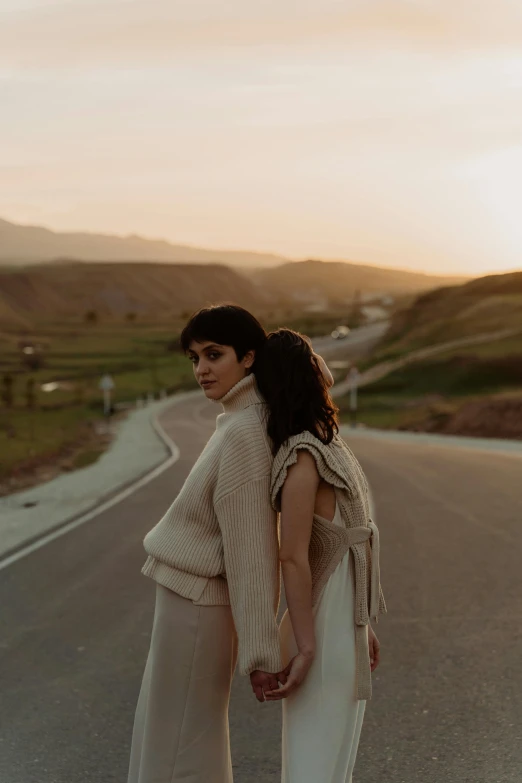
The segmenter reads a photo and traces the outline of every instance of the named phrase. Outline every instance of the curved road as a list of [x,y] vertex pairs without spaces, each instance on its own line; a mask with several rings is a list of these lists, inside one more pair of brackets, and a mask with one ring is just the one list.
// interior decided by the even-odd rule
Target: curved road
[[330,359],[336,356],[348,356],[352,359],[368,353],[379,341],[389,327],[389,321],[387,319],[352,329],[346,337],[342,339],[335,339],[330,336],[317,337],[312,339],[314,350],[322,354],[325,359]]
[[[384,659],[375,676],[374,698],[367,711],[356,771],[356,783],[519,783],[522,778],[522,582],[520,560],[522,549],[522,461],[519,456],[359,438],[352,444],[372,483],[381,533],[383,582],[390,612],[378,628]],[[99,516],[0,572],[0,783],[125,783],[133,714],[148,646],[153,612],[154,584],[140,575],[143,536],[168,507],[211,432],[219,409],[204,399],[181,402],[163,415],[162,423],[181,448],[181,458],[163,474]],[[237,678],[230,710],[236,783],[277,783],[279,779],[279,704],[259,705],[251,696],[247,680]]]

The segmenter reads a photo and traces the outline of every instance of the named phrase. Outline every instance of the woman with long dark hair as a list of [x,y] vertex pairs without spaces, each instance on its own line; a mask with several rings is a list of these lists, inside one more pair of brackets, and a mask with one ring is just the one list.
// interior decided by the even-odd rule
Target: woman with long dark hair
[[280,626],[286,684],[264,694],[268,700],[283,699],[283,783],[349,783],[352,778],[366,702],[371,696],[371,673],[379,663],[379,643],[369,622],[386,609],[380,585],[378,531],[370,516],[368,485],[359,462],[338,434],[337,409],[328,391],[334,380],[324,360],[314,352],[308,338],[290,329],[280,329],[268,335],[256,367],[257,384],[269,408],[267,427],[274,454],[271,484],[271,501],[280,514],[280,557],[288,609]]
[[258,701],[264,701],[264,691],[273,690],[283,681],[277,617],[279,598],[279,573],[277,515],[270,502],[272,455],[266,428],[266,406],[257,388],[255,374],[257,356],[266,341],[266,332],[254,316],[239,306],[223,305],[204,308],[193,315],[181,334],[181,346],[193,363],[195,377],[208,399],[222,404],[223,410],[216,419],[216,428],[167,513],[145,537],[144,545],[148,556],[142,572],[156,583],[156,606],[150,648],[136,711],[128,783],[232,783],[228,725],[228,707],[231,682],[238,656],[240,674],[249,675]]

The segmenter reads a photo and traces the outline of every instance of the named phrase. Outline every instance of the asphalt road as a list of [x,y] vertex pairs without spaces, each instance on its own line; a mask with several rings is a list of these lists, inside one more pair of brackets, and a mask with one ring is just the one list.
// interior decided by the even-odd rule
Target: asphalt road
[[[368,706],[356,770],[356,783],[519,783],[522,779],[522,498],[520,457],[358,438],[353,445],[369,476],[376,502],[382,541],[382,576],[390,613],[377,627],[384,659],[374,678],[374,698]],[[125,783],[132,722],[152,625],[154,584],[140,575],[143,536],[166,510],[212,430],[219,407],[204,400],[181,403],[164,416],[163,423],[181,448],[181,459],[161,476],[106,512],[0,572],[0,783]],[[276,783],[279,779],[279,705],[260,705],[251,696],[247,679],[237,677],[231,703],[231,730],[236,783]]]
[[355,328],[344,338],[340,339],[335,339],[330,336],[318,337],[312,340],[314,350],[321,354],[325,359],[330,359],[347,355],[351,359],[367,354],[380,339],[389,327],[389,320],[385,320]]

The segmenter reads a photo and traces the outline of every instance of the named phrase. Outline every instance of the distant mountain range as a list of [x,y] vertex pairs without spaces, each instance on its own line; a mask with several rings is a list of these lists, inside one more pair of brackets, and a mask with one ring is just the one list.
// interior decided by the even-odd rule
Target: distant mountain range
[[61,260],[126,262],[133,261],[149,261],[183,263],[220,263],[236,267],[249,268],[277,266],[289,259],[274,254],[243,251],[210,250],[172,244],[166,241],[147,239],[134,235],[124,237],[90,233],[58,233],[42,227],[19,225],[0,219],[0,265],[15,266]]
[[343,262],[301,261],[290,262],[282,257],[259,253],[200,250],[134,237],[124,238],[91,234],[59,234],[43,228],[17,225],[0,220],[0,325],[24,327],[42,320],[80,318],[90,309],[108,318],[121,318],[131,313],[147,318],[163,318],[216,301],[233,301],[258,311],[281,305],[297,308],[310,304],[327,309],[332,306],[348,304],[358,292],[364,296],[420,293],[445,285],[457,285],[467,278],[441,277],[414,272]]
[[[334,292],[347,284],[352,288],[412,291],[424,290],[439,285],[460,283],[469,277],[444,277],[343,261],[335,262],[308,261],[296,262],[275,254],[245,251],[212,250],[172,244],[166,241],[147,239],[134,235],[124,237],[89,233],[60,233],[41,227],[16,224],[0,219],[0,265],[14,267],[55,261],[115,262],[218,263],[238,268],[246,272],[262,272],[256,279],[269,287],[290,284],[298,287],[294,276],[299,275],[299,283],[325,286]],[[276,268],[274,275],[268,271]]]

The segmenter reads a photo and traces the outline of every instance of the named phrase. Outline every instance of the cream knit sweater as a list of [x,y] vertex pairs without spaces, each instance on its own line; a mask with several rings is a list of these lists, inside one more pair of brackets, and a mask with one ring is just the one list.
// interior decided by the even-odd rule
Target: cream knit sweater
[[257,669],[277,673],[282,667],[278,629],[276,620],[280,594],[277,517],[270,500],[270,484],[272,457],[265,425],[266,405],[257,387],[254,374],[249,374],[219,400],[225,410],[216,418],[216,429],[192,469],[175,500],[162,519],[145,537],[144,544],[148,557],[142,572],[169,589],[201,605],[231,605],[239,644],[239,672],[245,675]]

